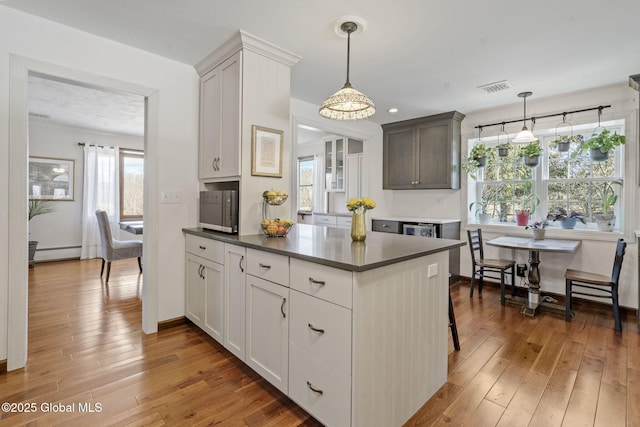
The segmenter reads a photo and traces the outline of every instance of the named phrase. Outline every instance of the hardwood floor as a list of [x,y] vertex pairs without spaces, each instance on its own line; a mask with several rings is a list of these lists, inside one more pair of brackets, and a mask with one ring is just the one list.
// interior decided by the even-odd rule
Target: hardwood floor
[[[0,402],[36,404],[33,413],[0,412],[0,425],[144,425],[315,426],[320,424],[196,327],[184,324],[149,336],[141,333],[141,281],[135,259],[113,263],[110,285],[104,286],[99,278],[100,260],[41,263],[29,272],[29,356],[26,368],[0,375]],[[461,281],[452,291],[462,349],[456,353],[450,341],[448,382],[405,425],[410,426],[448,425],[501,426],[617,426],[640,426],[640,340],[633,315],[623,316],[623,333],[614,332],[612,311],[593,305],[576,304],[577,317],[569,324],[560,315],[542,312],[534,317],[522,316],[517,305],[500,306],[497,289],[486,286],[481,297],[468,298],[469,285]]]

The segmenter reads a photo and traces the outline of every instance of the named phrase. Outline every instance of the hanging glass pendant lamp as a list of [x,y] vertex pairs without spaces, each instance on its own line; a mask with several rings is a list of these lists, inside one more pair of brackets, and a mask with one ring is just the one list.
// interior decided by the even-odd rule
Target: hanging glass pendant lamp
[[375,112],[375,107],[373,102],[365,95],[352,87],[349,80],[350,50],[350,35],[359,28],[355,22],[344,22],[340,27],[343,32],[347,33],[347,75],[346,82],[341,90],[335,93],[325,100],[319,110],[319,114],[324,117],[335,120],[359,120],[371,117]]
[[526,91],[528,92],[522,92],[517,95],[524,99],[524,110],[523,125],[522,129],[512,141],[518,143],[529,143],[538,140],[533,134],[526,126],[526,98],[532,95],[532,92]]

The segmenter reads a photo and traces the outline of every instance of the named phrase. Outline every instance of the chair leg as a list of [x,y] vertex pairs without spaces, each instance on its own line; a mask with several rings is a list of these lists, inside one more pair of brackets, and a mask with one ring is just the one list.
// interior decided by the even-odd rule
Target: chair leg
[[566,279],[565,294],[565,321],[568,322],[571,320],[571,314],[572,306],[571,301],[572,283],[570,279]]
[[484,276],[484,267],[480,267],[480,276],[478,282],[478,292],[480,296],[482,293],[483,282]]
[[449,319],[452,336],[455,350],[460,352],[460,346],[456,323],[451,296],[449,293]]
[[137,258],[140,272],[141,273],[143,272],[142,267],[141,261],[141,257],[139,257]]
[[107,273],[105,282],[108,282],[109,280],[111,264],[111,262],[108,262],[107,265]]
[[515,263],[511,268],[511,293],[512,297],[515,297],[516,296],[515,277]]
[[502,306],[506,305],[505,304],[505,270],[501,268],[500,273],[500,301]]
[[475,263],[472,267],[472,271],[470,283],[470,297],[473,297],[473,293],[475,280],[476,274],[476,270]]
[[613,289],[612,292],[613,308],[615,324],[615,330],[619,332],[621,331],[621,322],[619,306],[617,289]]
[[100,277],[104,276],[103,275],[105,263],[104,257],[102,260],[102,264],[101,268]]

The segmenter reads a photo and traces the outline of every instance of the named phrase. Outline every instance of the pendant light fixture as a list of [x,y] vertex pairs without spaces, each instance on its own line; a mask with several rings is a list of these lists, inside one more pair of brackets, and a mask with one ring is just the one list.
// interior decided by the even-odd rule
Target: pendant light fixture
[[346,82],[341,90],[335,93],[325,100],[319,110],[319,114],[324,117],[335,120],[359,120],[371,117],[375,112],[375,107],[373,102],[365,95],[352,87],[349,80],[350,50],[350,35],[359,28],[356,23],[351,21],[342,23],[340,29],[347,34],[347,75]]
[[522,129],[512,141],[516,143],[529,143],[538,140],[533,134],[526,126],[526,98],[532,95],[532,92],[528,91],[526,92],[522,92],[517,95],[524,99],[524,110],[523,125]]

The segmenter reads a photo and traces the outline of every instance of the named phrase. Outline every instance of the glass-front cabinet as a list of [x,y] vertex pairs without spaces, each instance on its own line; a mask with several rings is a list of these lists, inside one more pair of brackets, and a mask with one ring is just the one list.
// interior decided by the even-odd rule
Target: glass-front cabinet
[[345,151],[346,140],[342,137],[341,137],[325,141],[325,190],[330,191],[341,192],[345,191]]

